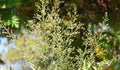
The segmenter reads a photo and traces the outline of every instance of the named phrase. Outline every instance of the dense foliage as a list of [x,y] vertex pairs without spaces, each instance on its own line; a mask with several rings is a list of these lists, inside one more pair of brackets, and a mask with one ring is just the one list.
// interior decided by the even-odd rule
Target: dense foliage
[[[119,10],[119,1],[105,0],[89,0],[91,1],[85,0],[66,0],[62,1],[56,0],[37,0],[33,1],[33,0],[28,1],[18,0],[3,0],[1,1],[0,2],[0,15],[1,19],[0,23],[1,27],[1,36],[9,37],[10,38],[10,42],[15,42],[17,48],[15,48],[8,46],[9,50],[7,55],[6,56],[7,60],[14,62],[18,60],[22,59],[34,70],[112,70],[119,70],[120,68],[120,51],[119,46],[120,42],[119,25],[116,26],[119,26],[115,29],[116,25],[113,26],[113,20],[114,22],[119,24],[120,23],[119,18],[120,13],[118,12]],[[114,19],[113,15],[117,17]],[[117,31],[113,30],[117,29]]]

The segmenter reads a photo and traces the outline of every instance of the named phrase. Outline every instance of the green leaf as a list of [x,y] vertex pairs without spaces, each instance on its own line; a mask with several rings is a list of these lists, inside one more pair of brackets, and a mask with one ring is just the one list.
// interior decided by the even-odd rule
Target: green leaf
[[11,25],[11,21],[9,19],[6,23],[7,26],[10,26]]
[[19,21],[18,17],[14,15],[13,17],[12,15],[12,21],[13,27],[18,28],[19,28]]
[[5,20],[6,26],[11,26],[13,28],[19,28],[19,18],[15,15],[10,15],[10,17],[9,17]]
[[19,28],[19,24],[15,24],[15,26],[14,24],[15,28]]
[[6,9],[6,5],[4,4],[3,3],[2,9]]

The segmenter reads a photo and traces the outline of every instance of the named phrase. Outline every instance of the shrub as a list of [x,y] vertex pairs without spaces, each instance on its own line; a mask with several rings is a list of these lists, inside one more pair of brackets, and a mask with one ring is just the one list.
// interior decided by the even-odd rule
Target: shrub
[[[49,10],[47,4],[48,6],[48,1],[43,1],[41,0],[41,1],[37,3],[38,11],[41,14],[37,14],[36,17],[39,21],[35,24],[31,24],[29,23],[30,28],[31,26],[31,31],[26,30],[22,30],[24,31],[24,35],[20,36],[15,40],[16,44],[19,48],[20,53],[24,53],[19,56],[22,56],[26,61],[35,65],[35,69],[52,69],[50,70],[60,69],[64,70],[70,69],[74,69],[70,66],[72,66],[72,64],[71,62],[73,58],[70,57],[70,54],[74,48],[70,48],[72,47],[71,42],[72,44],[73,39],[78,33],[78,29],[82,28],[82,24],[80,23],[75,23],[76,18],[74,16],[73,20],[68,21],[64,20],[59,17],[58,10],[59,10],[57,6],[58,4],[58,2],[54,2],[56,3],[56,6],[50,11],[52,12],[48,12]],[[72,15],[75,16],[76,16],[76,14]],[[30,22],[32,22],[31,20]]]
[[[105,51],[107,51],[106,47],[109,47],[110,39],[111,41],[112,37],[107,35],[105,32],[109,32],[109,30],[108,29],[102,30],[102,26],[106,26],[106,17],[104,20],[101,24],[92,26],[90,24],[84,33],[83,41],[85,42],[79,41],[82,42],[83,50],[80,45],[76,47],[76,46],[72,44],[74,41],[74,40],[79,33],[82,33],[78,30],[83,29],[84,29],[83,24],[79,22],[76,22],[77,16],[76,12],[76,8],[73,9],[73,14],[71,14],[71,20],[67,20],[60,18],[58,4],[59,6],[59,1],[54,1],[54,6],[50,7],[52,8],[50,9],[48,0],[39,0],[36,4],[37,12],[35,16],[35,19],[29,21],[29,24],[30,30],[22,29],[22,34],[17,35],[17,38],[12,39],[15,41],[17,48],[14,52],[13,49],[9,50],[13,52],[9,52],[8,55],[9,59],[13,61],[16,60],[23,59],[30,65],[32,69],[39,70],[103,70],[104,63],[110,65],[112,61],[108,60],[105,55]],[[97,59],[96,61],[96,57],[103,60],[100,62],[99,63]],[[9,56],[10,54],[14,54],[13,57],[11,57]],[[16,59],[14,57],[14,56],[20,56]],[[76,54],[74,56],[70,55],[72,54]],[[37,20],[37,22],[35,23],[33,22]]]

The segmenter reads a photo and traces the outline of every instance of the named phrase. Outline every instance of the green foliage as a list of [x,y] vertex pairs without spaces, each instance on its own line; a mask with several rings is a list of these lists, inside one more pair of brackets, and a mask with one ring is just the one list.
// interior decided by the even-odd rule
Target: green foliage
[[[30,27],[30,30],[28,30],[23,27],[22,28],[22,34],[18,34],[17,37],[18,38],[13,38],[13,41],[16,43],[17,49],[9,48],[10,49],[8,54],[7,55],[7,59],[13,62],[20,59],[24,59],[30,66],[33,70],[104,70],[110,67],[115,68],[114,65],[117,66],[119,66],[118,60],[114,61],[115,60],[111,58],[118,58],[116,57],[111,56],[113,55],[107,56],[110,54],[109,51],[110,49],[111,51],[111,47],[115,46],[113,42],[115,41],[115,37],[114,37],[109,33],[111,33],[109,25],[107,23],[108,19],[106,13],[105,17],[102,22],[98,23],[98,25],[93,24],[88,24],[88,27],[86,27],[86,30],[83,26],[84,24],[77,21],[76,22],[78,16],[76,12],[76,7],[73,3],[72,6],[71,8],[70,6],[70,15],[68,12],[68,17],[70,17],[70,19],[68,20],[61,18],[60,17],[59,10],[60,12],[59,6],[60,2],[57,0],[54,1],[54,6],[51,6],[51,9],[49,6],[50,1],[48,0],[38,0],[36,4],[35,3],[37,11],[34,17],[35,17],[35,19],[29,20],[28,26]],[[15,15],[13,15],[5,21],[6,25],[17,28],[19,27],[19,18]],[[79,33],[83,33],[79,30],[85,30],[82,37],[83,41],[80,41],[78,42],[82,44],[82,48],[81,45],[76,46],[74,45],[73,44]],[[119,42],[119,35],[116,36],[116,37],[118,41],[116,42]],[[105,66],[105,64],[109,65],[107,66]]]
[[21,3],[20,0],[1,0],[0,3],[0,8],[5,9],[16,7],[20,6]]
[[[25,3],[24,4],[22,0],[1,0],[0,3],[0,17],[2,21],[2,24],[9,28],[11,29],[9,30],[12,30],[16,32],[18,30],[20,30],[21,26],[22,26],[28,27],[26,26],[27,24],[27,23],[29,16],[26,16],[29,15],[24,13],[26,12],[32,12],[28,10],[30,9],[31,11],[31,7],[29,6],[28,5],[29,2]],[[28,6],[30,8],[25,8]],[[32,13],[28,14],[30,15]],[[31,4],[31,1],[30,2]]]
[[17,16],[13,15],[12,14],[9,18],[7,17],[8,18],[4,20],[6,21],[4,21],[5,25],[13,28],[19,28],[19,18]]
[[4,22],[3,23],[7,26],[14,28],[19,28],[19,19],[17,15],[16,16],[16,12],[15,8],[16,8],[21,5],[21,4],[20,0],[4,0],[0,1],[0,6],[1,12],[0,12],[2,19]]

